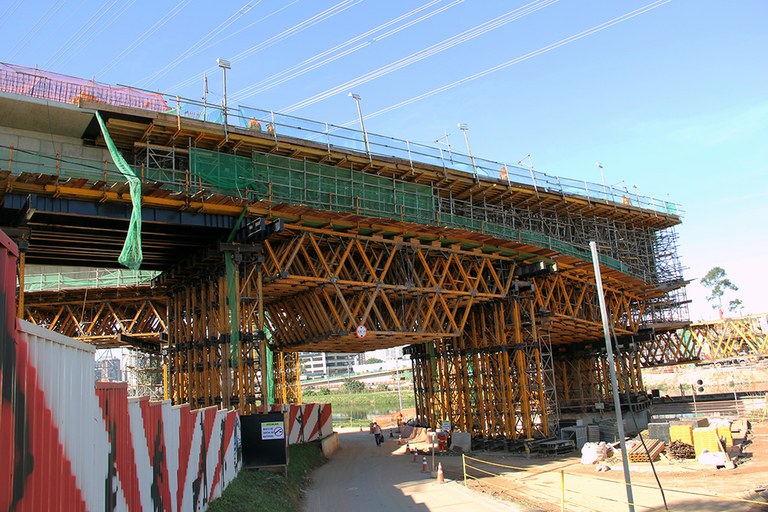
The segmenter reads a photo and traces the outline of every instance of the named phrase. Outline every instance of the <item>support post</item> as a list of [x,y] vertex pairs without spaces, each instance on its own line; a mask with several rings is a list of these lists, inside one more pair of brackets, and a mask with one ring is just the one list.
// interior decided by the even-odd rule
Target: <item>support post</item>
[[617,377],[610,335],[609,320],[604,295],[596,241],[591,241],[590,246],[592,255],[596,284],[597,293],[599,301],[610,373],[612,390],[618,431],[622,453],[622,457],[628,507],[629,512],[635,512],[630,476],[629,465],[620,400],[618,389]]

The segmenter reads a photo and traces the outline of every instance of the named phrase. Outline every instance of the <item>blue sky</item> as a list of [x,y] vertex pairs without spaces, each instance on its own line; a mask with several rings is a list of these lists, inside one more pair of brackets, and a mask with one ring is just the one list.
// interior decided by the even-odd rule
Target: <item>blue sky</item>
[[[203,71],[214,68],[217,57],[233,60],[227,83],[230,102],[281,112],[319,94],[339,89],[327,97],[292,111],[293,115],[339,124],[358,120],[350,90],[361,95],[367,131],[430,144],[447,131],[453,148],[465,147],[456,122],[467,122],[473,153],[488,159],[515,162],[530,154],[537,171],[601,183],[596,161],[603,162],[606,183],[636,186],[640,193],[679,202],[686,213],[678,233],[686,278],[697,279],[713,266],[722,266],[739,287],[745,313],[768,313],[768,279],[762,269],[768,249],[765,227],[768,211],[768,2],[763,0],[716,1],[712,0],[542,0],[538,1],[464,0],[377,1],[373,0],[244,0],[219,2],[120,0],[72,0],[40,1],[6,0],[0,8],[0,28],[4,36],[0,61],[41,68],[108,83],[134,85],[192,98],[201,98]],[[529,58],[382,115],[370,114],[534,52]],[[274,76],[339,45],[319,67],[279,84]],[[692,319],[714,318],[702,287],[695,283],[688,288]],[[540,54],[548,46],[646,6],[649,11]],[[221,75],[214,69],[209,77],[209,101],[221,100]],[[425,50],[445,40],[447,49],[428,55]],[[359,78],[381,72],[387,65],[395,69],[374,79]],[[499,26],[469,38],[497,18]],[[410,57],[410,66],[391,65]],[[340,87],[358,78],[356,86]]]

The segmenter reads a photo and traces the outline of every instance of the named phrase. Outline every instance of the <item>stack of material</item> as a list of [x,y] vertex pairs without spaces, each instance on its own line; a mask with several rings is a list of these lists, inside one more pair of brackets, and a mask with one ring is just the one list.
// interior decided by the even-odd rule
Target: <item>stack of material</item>
[[664,441],[656,439],[645,439],[645,449],[641,443],[639,443],[632,448],[628,450],[628,458],[630,462],[648,462],[657,460],[659,456],[664,450],[666,445]]
[[687,444],[692,445],[694,444],[693,435],[693,427],[691,423],[679,423],[675,424],[671,424],[669,428],[669,434],[671,442],[680,441]]
[[579,448],[584,446],[588,442],[587,435],[587,426],[581,426],[577,425],[575,428],[576,440],[576,446]]
[[599,425],[593,425],[591,424],[587,426],[587,441],[596,443],[600,441],[600,429]]
[[690,444],[677,440],[672,441],[667,450],[668,453],[672,456],[679,459],[692,459],[696,456],[694,447]]
[[668,444],[671,442],[670,433],[670,425],[667,421],[662,423],[648,423],[648,429],[649,437],[655,439],[659,439],[663,441]]
[[721,452],[721,447],[720,442],[718,437],[718,433],[715,427],[707,427],[703,428],[694,428],[693,433],[695,451],[697,458],[705,450],[712,452]]
[[599,422],[599,429],[600,439],[604,440],[608,442],[614,442],[618,440],[618,430],[617,423],[615,419],[604,419]]

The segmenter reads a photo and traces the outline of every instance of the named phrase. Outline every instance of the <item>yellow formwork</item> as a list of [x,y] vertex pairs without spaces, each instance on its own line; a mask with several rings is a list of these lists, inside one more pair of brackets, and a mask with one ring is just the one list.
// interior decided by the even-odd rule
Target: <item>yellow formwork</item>
[[704,450],[708,450],[710,452],[718,452],[722,451],[720,445],[718,434],[716,427],[704,427],[693,429],[693,438],[696,457],[698,457]]
[[680,441],[690,445],[694,445],[693,430],[693,426],[690,424],[685,424],[683,425],[670,425],[670,441]]

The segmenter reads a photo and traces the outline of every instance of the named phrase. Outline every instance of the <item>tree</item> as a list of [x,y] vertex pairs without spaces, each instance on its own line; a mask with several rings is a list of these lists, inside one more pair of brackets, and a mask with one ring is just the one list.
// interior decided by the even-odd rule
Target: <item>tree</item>
[[378,358],[373,357],[371,358],[366,359],[364,364],[373,364],[380,363],[384,362],[382,360]]
[[[739,289],[728,277],[724,269],[720,267],[714,267],[699,281],[703,286],[711,291],[706,300],[711,304],[713,309],[717,309],[723,312],[723,297],[727,291],[731,291],[735,292]],[[744,307],[741,299],[735,298],[728,302],[728,311],[733,312]]]
[[361,382],[357,380],[349,379],[349,378],[344,380],[343,386],[346,391],[350,393],[360,393],[365,391],[365,385]]

